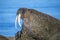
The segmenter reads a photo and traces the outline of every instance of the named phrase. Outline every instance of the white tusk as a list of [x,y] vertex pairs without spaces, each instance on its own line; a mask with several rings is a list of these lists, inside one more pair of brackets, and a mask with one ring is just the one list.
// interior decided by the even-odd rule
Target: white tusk
[[16,15],[15,23],[15,27],[17,30],[17,17]]
[[17,25],[18,23],[21,28],[20,20],[21,16],[21,15],[20,14],[16,16],[15,23],[15,28],[18,29]]
[[19,19],[21,19],[21,15],[19,13],[18,19],[18,23],[21,28],[21,23],[20,25],[21,20]]

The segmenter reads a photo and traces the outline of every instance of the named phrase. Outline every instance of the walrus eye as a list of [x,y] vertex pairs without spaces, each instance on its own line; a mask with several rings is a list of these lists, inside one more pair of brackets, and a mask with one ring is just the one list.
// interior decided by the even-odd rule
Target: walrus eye
[[23,10],[22,8],[22,14],[26,13],[25,12],[24,8]]

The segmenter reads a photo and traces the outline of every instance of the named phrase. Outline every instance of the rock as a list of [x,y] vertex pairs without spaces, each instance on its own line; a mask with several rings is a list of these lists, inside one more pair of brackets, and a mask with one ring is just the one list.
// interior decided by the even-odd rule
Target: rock
[[0,35],[0,40],[10,40],[4,36]]

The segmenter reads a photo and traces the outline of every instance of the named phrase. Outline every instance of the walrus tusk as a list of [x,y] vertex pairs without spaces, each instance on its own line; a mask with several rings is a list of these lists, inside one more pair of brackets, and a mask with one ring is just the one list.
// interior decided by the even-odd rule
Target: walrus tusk
[[18,29],[17,26],[18,23],[21,28],[21,26],[20,22],[21,16],[21,14],[20,14],[16,16],[15,23],[15,28]]
[[17,30],[17,17],[16,15],[15,23],[15,27]]

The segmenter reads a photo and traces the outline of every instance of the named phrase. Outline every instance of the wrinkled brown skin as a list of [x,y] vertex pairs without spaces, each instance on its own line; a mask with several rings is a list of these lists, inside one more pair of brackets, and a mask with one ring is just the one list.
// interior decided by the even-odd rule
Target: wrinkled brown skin
[[[41,12],[37,11],[33,9],[27,9],[27,8],[20,8],[17,13],[17,15],[22,14],[21,17],[24,21],[23,27],[21,33],[16,35],[22,35],[19,37],[20,38],[19,40],[57,40],[57,39],[60,40],[60,21],[57,19]],[[18,36],[15,36],[18,37]],[[30,25],[30,24],[32,24]],[[27,21],[28,20],[28,21]],[[18,33],[19,33],[19,32]],[[58,35],[59,35],[59,36]],[[17,40],[18,40],[18,39]]]
[[1,35],[0,36],[0,40],[9,40],[9,39]]

